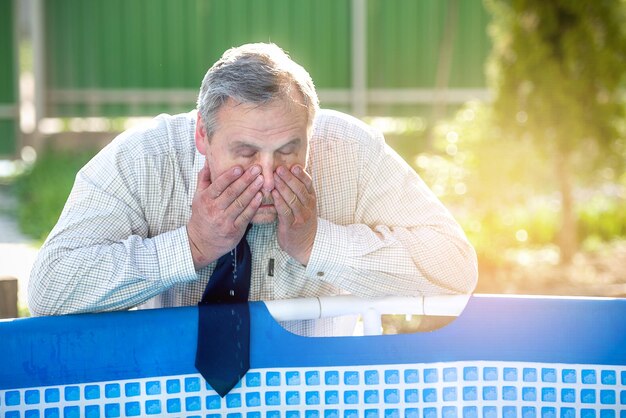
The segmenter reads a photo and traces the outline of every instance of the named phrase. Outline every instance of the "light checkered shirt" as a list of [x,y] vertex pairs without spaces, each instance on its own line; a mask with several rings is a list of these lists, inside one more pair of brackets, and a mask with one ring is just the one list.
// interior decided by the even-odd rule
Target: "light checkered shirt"
[[[277,245],[275,224],[253,226],[247,236],[253,257],[250,300],[265,300],[345,294],[367,297],[391,295],[418,295],[468,293],[476,286],[477,266],[475,253],[458,224],[414,171],[384,143],[383,136],[358,120],[338,112],[321,110],[316,118],[310,146],[309,167],[317,197],[319,222],[313,249],[307,267],[298,263]],[[46,315],[126,309],[146,303],[150,306],[184,306],[197,304],[216,263],[195,272],[186,231],[198,174],[204,163],[204,157],[195,148],[194,136],[196,111],[187,114],[158,116],[148,125],[122,133],[81,170],[58,223],[43,246],[33,268],[29,285],[29,308],[34,315]],[[284,324],[290,331],[305,335],[327,335],[347,332],[341,319],[327,319],[315,321],[298,321]]]

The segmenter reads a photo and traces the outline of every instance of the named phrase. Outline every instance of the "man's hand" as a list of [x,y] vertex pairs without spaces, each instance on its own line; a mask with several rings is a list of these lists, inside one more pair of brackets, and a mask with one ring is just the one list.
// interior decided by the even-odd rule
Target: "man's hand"
[[187,230],[194,266],[198,270],[206,266],[235,247],[245,233],[247,226],[261,205],[262,195],[260,191],[263,184],[263,178],[260,166],[254,165],[244,172],[240,166],[236,166],[229,169],[212,182],[207,162],[198,175],[198,182],[192,205],[192,214],[187,226]]
[[272,192],[275,207],[277,211],[278,220],[277,237],[280,247],[301,264],[307,265],[313,246],[317,230],[317,209],[316,198],[311,177],[300,165],[294,165],[290,170],[283,166],[279,166],[275,172],[274,178],[275,188]]

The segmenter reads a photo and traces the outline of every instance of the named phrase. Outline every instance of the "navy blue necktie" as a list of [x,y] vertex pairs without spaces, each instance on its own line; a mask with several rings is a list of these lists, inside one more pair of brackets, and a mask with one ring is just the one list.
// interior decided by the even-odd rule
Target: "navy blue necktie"
[[218,394],[223,397],[236,385],[249,369],[250,316],[248,305],[251,271],[251,253],[245,235],[235,249],[220,257],[206,287],[202,298],[198,306],[198,337],[195,367]]

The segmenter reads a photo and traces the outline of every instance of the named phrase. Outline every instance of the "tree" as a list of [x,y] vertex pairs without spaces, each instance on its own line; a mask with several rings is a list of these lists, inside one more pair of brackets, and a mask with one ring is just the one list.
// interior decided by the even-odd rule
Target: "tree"
[[579,1],[575,0],[484,0],[493,17],[490,33],[494,45],[488,69],[488,81],[494,95],[493,110],[496,124],[503,134],[514,140],[531,141],[553,162],[554,175],[561,197],[561,220],[559,242],[562,262],[568,263],[578,248],[574,195],[576,174],[588,173],[596,168],[598,163],[617,163],[624,157],[621,150],[624,145],[623,133],[619,127],[624,120],[624,109],[620,96],[620,87],[626,73],[626,2],[622,0]]

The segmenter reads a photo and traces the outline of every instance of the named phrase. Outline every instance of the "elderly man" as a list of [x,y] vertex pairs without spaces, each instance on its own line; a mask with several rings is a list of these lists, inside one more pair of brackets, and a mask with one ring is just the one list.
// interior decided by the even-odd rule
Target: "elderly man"
[[[122,133],[80,171],[61,217],[42,248],[33,269],[29,289],[29,307],[35,316],[125,309],[137,306],[181,306],[197,304],[205,292],[211,294],[210,277],[220,259],[246,240],[252,257],[248,300],[266,300],[344,294],[363,296],[452,294],[472,292],[477,282],[476,254],[458,224],[418,176],[384,141],[381,135],[359,121],[336,111],[319,110],[317,94],[309,74],[274,44],[250,44],[228,50],[203,78],[196,111],[187,114],[158,116],[147,125]],[[308,335],[325,335],[349,332],[339,320],[297,321],[286,325],[291,331]]]

